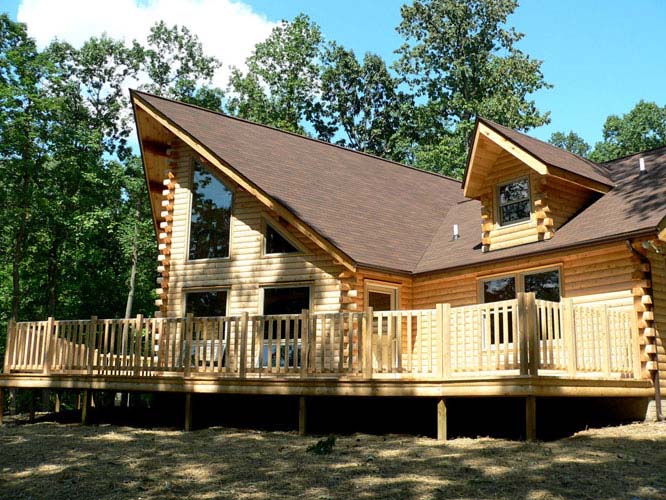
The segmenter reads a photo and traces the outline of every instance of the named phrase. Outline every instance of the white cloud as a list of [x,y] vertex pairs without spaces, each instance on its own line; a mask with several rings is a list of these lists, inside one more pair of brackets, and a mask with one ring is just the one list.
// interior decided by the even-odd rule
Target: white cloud
[[169,26],[176,24],[186,26],[199,37],[206,54],[216,56],[223,64],[215,76],[214,84],[224,88],[228,79],[230,66],[244,67],[244,60],[251,52],[256,43],[265,39],[276,24],[252,10],[249,5],[228,0],[22,0],[18,8],[17,19],[27,24],[30,36],[36,40],[39,47],[43,47],[55,38],[80,46],[88,38],[106,33],[113,38],[121,39],[128,43],[135,39],[143,43],[152,25],[162,19]]

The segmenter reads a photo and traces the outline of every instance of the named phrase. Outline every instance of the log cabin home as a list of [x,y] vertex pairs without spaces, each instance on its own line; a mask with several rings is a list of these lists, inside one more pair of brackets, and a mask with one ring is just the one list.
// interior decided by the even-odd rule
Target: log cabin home
[[159,248],[156,317],[119,320],[46,321],[12,324],[1,387],[56,387],[89,390],[172,391],[186,394],[186,427],[190,425],[190,399],[193,392],[300,396],[300,429],[304,432],[306,398],[317,396],[405,396],[436,399],[438,438],[446,438],[447,397],[509,397],[525,399],[525,436],[536,437],[536,409],[540,397],[609,397],[645,401],[643,407],[660,416],[660,392],[666,385],[666,151],[666,147],[598,164],[495,123],[478,119],[463,182],[362,153],[137,91],[131,94]]

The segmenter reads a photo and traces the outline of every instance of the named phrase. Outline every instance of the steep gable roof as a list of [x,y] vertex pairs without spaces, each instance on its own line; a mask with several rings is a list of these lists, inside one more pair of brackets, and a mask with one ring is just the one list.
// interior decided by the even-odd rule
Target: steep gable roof
[[134,96],[204,147],[214,155],[291,212],[357,263],[397,271],[412,272],[444,216],[453,205],[463,199],[458,181],[337,146],[141,92],[132,92]]

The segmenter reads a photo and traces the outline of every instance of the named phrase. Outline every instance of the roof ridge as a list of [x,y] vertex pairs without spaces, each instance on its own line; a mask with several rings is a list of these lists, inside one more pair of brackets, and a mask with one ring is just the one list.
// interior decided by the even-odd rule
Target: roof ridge
[[[602,165],[580,155],[554,145],[548,142],[527,134],[519,130],[514,129],[482,117],[478,117],[479,121],[485,122],[490,125],[508,129],[525,137],[570,155],[588,164],[592,167],[601,175],[608,177],[609,175],[606,169]],[[530,151],[530,153],[545,163],[547,163],[535,153]],[[509,137],[505,137],[506,139],[511,140]],[[607,179],[612,183],[612,179]]]
[[337,148],[344,151],[361,155],[388,163],[397,166],[438,177],[460,184],[462,181],[439,173],[426,170],[410,165],[405,164],[376,155],[357,150],[337,144],[306,136],[265,124],[230,115],[221,111],[215,111],[195,104],[179,101],[175,99],[157,95],[134,89],[129,89],[131,94],[141,94],[160,99],[220,116],[233,120],[261,127],[298,138],[311,141],[320,144]]

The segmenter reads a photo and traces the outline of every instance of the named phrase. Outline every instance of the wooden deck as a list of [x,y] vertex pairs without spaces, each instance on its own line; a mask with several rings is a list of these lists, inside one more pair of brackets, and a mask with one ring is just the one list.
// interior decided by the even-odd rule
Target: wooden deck
[[533,294],[520,294],[516,300],[452,308],[444,303],[431,310],[372,311],[312,314],[305,310],[299,315],[214,317],[54,320],[17,323],[10,328],[0,387],[186,392],[299,395],[394,396],[649,396],[653,392],[650,380],[642,376],[637,323],[634,311],[577,305],[566,299],[559,303],[536,300]]

